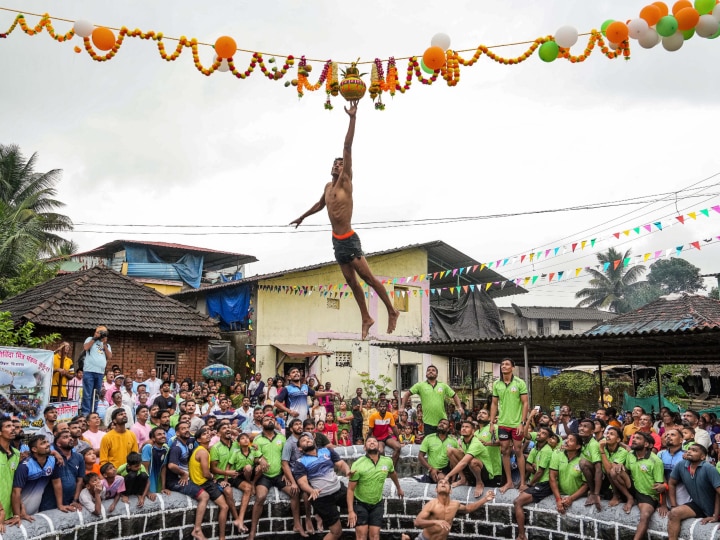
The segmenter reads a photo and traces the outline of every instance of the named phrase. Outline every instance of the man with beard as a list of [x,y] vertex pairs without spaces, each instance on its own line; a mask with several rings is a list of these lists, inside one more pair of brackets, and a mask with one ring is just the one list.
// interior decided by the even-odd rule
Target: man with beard
[[128,419],[126,411],[122,408],[117,408],[112,414],[111,420],[114,426],[112,430],[107,432],[102,439],[100,446],[100,467],[109,462],[117,469],[127,462],[127,456],[132,452],[138,452],[138,447],[137,440],[134,433],[126,429]]
[[[669,514],[667,529],[669,540],[678,540],[679,536],[681,523],[684,519],[701,518],[703,524],[717,521],[720,514],[720,473],[706,461],[707,450],[703,445],[696,443],[687,448],[684,461],[671,472],[668,497],[672,509]],[[676,489],[679,484],[684,485],[692,500],[684,504],[678,504],[676,497]],[[714,498],[709,494],[714,493]]]
[[[481,496],[486,482],[492,481],[494,477],[500,475],[500,471],[491,470],[489,456],[486,448],[474,435],[474,426],[470,420],[463,420],[461,428],[461,436],[459,440],[460,449],[448,449],[449,457],[454,466],[447,476],[450,480],[459,474],[459,480],[454,483],[452,487],[467,485],[469,480],[474,482],[475,487],[474,494],[476,498]],[[467,473],[469,468],[471,474]]]
[[36,434],[45,436],[51,446],[54,442],[54,427],[57,421],[58,416],[56,407],[52,405],[48,405],[43,411],[44,419],[44,424],[37,430]]
[[144,445],[149,442],[149,434],[152,427],[148,424],[149,414],[149,408],[145,405],[139,405],[135,411],[136,420],[130,429],[135,435],[137,439],[139,448],[143,448]]
[[129,430],[134,423],[134,409],[123,404],[122,395],[121,391],[114,391],[112,394],[112,404],[107,408],[104,419],[105,426],[110,426],[113,412],[118,409],[122,409],[126,412],[127,422],[126,426]]
[[463,410],[459,398],[454,391],[448,385],[437,380],[438,370],[436,366],[431,365],[426,368],[426,381],[417,383],[410,388],[403,396],[401,408],[404,410],[406,407],[411,395],[416,394],[420,396],[423,413],[424,435],[437,432],[437,425],[441,419],[447,419],[445,407],[445,399],[449,398],[453,399],[457,410],[462,416]]
[[652,450],[656,453],[660,451],[662,447],[662,443],[661,439],[659,435],[653,431],[653,424],[652,417],[648,414],[641,414],[639,421],[639,426],[638,431],[641,431],[647,433],[652,437],[654,442]]
[[602,459],[598,442],[594,437],[595,424],[591,419],[585,418],[578,423],[578,429],[582,442],[580,466],[588,486],[588,494],[585,502],[585,506],[595,505],[599,512],[602,508],[600,497],[600,493],[602,485]]
[[450,461],[448,455],[450,449],[459,449],[458,441],[453,437],[449,437],[449,421],[446,419],[441,419],[437,426],[437,432],[426,436],[423,440],[418,453],[418,461],[424,467],[428,469],[427,477],[434,483],[436,483],[450,472],[451,468]]
[[[298,498],[301,492],[297,484],[292,471],[298,459],[303,455],[298,445],[299,438],[305,429],[305,425],[309,426],[310,433],[314,427],[310,418],[303,422],[298,418],[294,418],[290,421],[289,430],[289,435],[284,445],[281,456],[283,472],[286,478],[292,478],[291,489],[291,497]],[[315,530],[312,520],[311,504],[307,494],[303,493],[303,499],[306,515],[306,520],[305,531],[309,534],[314,534]],[[315,442],[319,446],[323,446]]]
[[[478,428],[475,432],[475,435],[486,448],[489,456],[489,467],[493,470],[498,471],[502,471],[502,457],[501,453],[500,442],[497,436],[498,434],[497,425],[491,425],[489,421],[490,415],[489,410],[483,409],[477,413]],[[501,473],[497,480],[501,480]]]
[[514,508],[518,529],[516,540],[526,540],[525,531],[525,521],[524,506],[539,502],[552,494],[549,480],[550,474],[550,467],[553,451],[548,441],[552,433],[549,427],[540,427],[537,431],[535,447],[531,451],[527,461],[527,470],[532,474],[527,483],[527,489],[519,494],[514,503]]
[[688,410],[682,413],[682,425],[688,427],[695,429],[694,441],[704,446],[708,450],[711,446],[711,439],[708,431],[699,427],[698,423],[699,423],[700,416],[698,412],[693,410]]
[[308,494],[315,510],[328,530],[323,540],[339,540],[342,535],[342,526],[340,520],[339,506],[345,508],[347,500],[347,491],[344,485],[340,481],[335,471],[336,467],[345,476],[349,475],[350,469],[334,450],[326,448],[317,449],[312,432],[303,432],[298,440],[298,444],[303,454],[297,461],[293,470],[293,474],[301,490]]
[[76,453],[80,453],[87,448],[91,448],[90,443],[82,437],[83,429],[83,422],[78,418],[74,418],[69,424],[69,428],[70,434],[73,440],[73,447]]
[[25,441],[25,434],[23,429],[21,420],[17,417],[13,417],[12,422],[14,430],[14,437],[11,442],[11,446],[15,449],[20,453],[20,459],[23,460],[30,456],[29,448]]
[[247,433],[251,440],[252,440],[262,432],[262,420],[264,416],[263,409],[261,406],[255,406],[253,413],[253,417],[247,421],[241,426],[242,432]]
[[14,440],[16,432],[14,421],[6,417],[0,418],[0,534],[4,534],[5,530],[5,525],[15,525],[20,523],[19,518],[13,517],[12,504],[12,492],[13,478],[20,462],[20,453],[18,449],[14,448],[12,444]]
[[[456,500],[450,499],[451,487],[448,478],[443,478],[438,481],[436,489],[437,497],[426,504],[414,521],[414,526],[423,530],[416,540],[446,540],[449,536],[454,518],[457,514],[469,514],[477,510],[489,501],[494,500],[494,492],[490,491],[478,501],[466,505]],[[409,535],[403,534],[401,540],[410,540]]]
[[[74,441],[68,429],[57,433],[55,437],[55,450],[63,460],[64,464],[58,467],[58,475],[61,481],[62,499],[62,504],[79,509],[79,495],[83,487],[83,482],[85,475],[85,464],[84,457],[79,453],[73,451]],[[51,510],[57,508],[57,503],[54,490],[49,487],[44,492],[39,511]]]
[[528,394],[525,381],[515,376],[513,372],[515,365],[513,360],[505,357],[500,364],[501,377],[494,382],[492,389],[492,397],[490,417],[490,423],[493,427],[497,421],[504,474],[506,483],[500,488],[500,493],[504,493],[514,486],[512,479],[512,473],[510,455],[514,451],[517,466],[520,476],[520,491],[524,491],[526,485],[525,460],[522,445],[524,437],[524,428],[528,415]]
[[293,479],[283,475],[282,460],[282,451],[286,441],[285,436],[275,432],[275,420],[273,415],[269,414],[263,418],[263,432],[253,440],[261,455],[257,464],[262,474],[256,483],[255,500],[253,508],[249,540],[254,540],[257,530],[257,526],[262,513],[264,503],[270,488],[274,487],[288,495],[291,501],[291,507],[294,523],[294,531],[306,538],[307,534],[302,527],[299,516],[299,499],[293,495],[292,485],[295,483]]
[[161,493],[170,494],[169,490],[163,488],[162,471],[169,448],[167,444],[166,434],[163,428],[155,427],[150,431],[149,440],[149,444],[143,446],[141,455],[143,465],[148,472],[149,488],[147,496],[151,501],[155,501],[156,497],[156,493]]
[[302,382],[300,371],[296,368],[292,368],[289,373],[289,384],[280,391],[275,399],[274,405],[279,410],[287,413],[289,418],[293,417],[298,418],[304,421],[308,416],[309,410],[307,400],[308,396],[312,397],[335,396],[340,394],[334,391],[315,391],[306,384]]
[[379,540],[384,511],[383,504],[383,491],[386,478],[390,477],[396,487],[399,498],[404,498],[404,493],[399,482],[392,460],[385,456],[380,454],[379,443],[374,437],[370,436],[365,443],[365,455],[354,462],[350,470],[349,480],[347,490],[348,527],[356,529],[356,540]]
[[393,449],[392,461],[395,467],[397,464],[402,446],[398,440],[399,434],[392,414],[388,412],[388,405],[387,400],[381,399],[378,403],[378,410],[369,416],[368,422],[370,433],[380,444],[380,452],[384,454],[385,446],[388,446]]
[[[645,538],[650,518],[655,511],[659,503],[659,495],[667,490],[664,483],[664,467],[662,461],[652,452],[653,440],[646,432],[636,432],[632,439],[631,450],[626,459],[625,468],[629,474],[634,488],[634,496],[640,511],[640,516],[634,540],[640,540]],[[623,507],[626,512],[630,511],[632,505],[630,501]]]
[[602,461],[602,466],[606,477],[612,487],[612,497],[609,502],[610,507],[618,506],[621,494],[627,501],[634,501],[631,492],[630,494],[631,485],[625,483],[625,480],[630,481],[626,474],[624,477],[618,476],[624,473],[624,466],[627,458],[628,452],[621,443],[623,438],[622,431],[619,427],[613,426],[608,426],[605,433],[605,438],[599,442],[600,453]]
[[171,414],[169,410],[161,411],[163,410],[158,410],[156,419],[157,423],[157,427],[161,427],[165,430],[168,440],[172,441],[176,435],[176,430],[172,428],[170,422]]
[[218,431],[219,441],[210,448],[209,459],[210,472],[214,475],[214,479],[223,491],[223,494],[231,512],[233,520],[233,524],[241,531],[245,532],[243,522],[239,517],[235,503],[232,489],[233,485],[231,480],[238,476],[238,472],[228,467],[228,464],[233,454],[239,451],[240,447],[233,437],[233,429],[229,422],[221,422]]
[[[665,448],[658,453],[658,457],[663,461],[664,469],[665,483],[668,484],[670,479],[671,474],[675,467],[685,459],[683,445],[682,433],[676,428],[670,428],[664,432]],[[691,499],[684,484],[681,482],[676,484],[675,495],[676,505],[684,505],[690,502]],[[668,512],[668,508],[666,504],[661,504],[658,509],[658,513],[665,518]]]

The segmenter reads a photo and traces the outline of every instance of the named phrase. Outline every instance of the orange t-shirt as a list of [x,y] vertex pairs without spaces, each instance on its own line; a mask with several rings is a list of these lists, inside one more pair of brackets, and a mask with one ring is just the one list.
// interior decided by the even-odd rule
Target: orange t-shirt
[[395,426],[395,421],[392,414],[390,412],[386,412],[384,418],[377,411],[370,415],[368,421],[368,425],[373,436],[379,441],[383,441],[392,435],[392,430],[391,428]]

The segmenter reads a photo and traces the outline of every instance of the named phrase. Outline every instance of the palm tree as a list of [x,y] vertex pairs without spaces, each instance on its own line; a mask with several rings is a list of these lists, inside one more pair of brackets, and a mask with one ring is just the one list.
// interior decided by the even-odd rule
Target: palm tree
[[56,185],[60,179],[61,170],[52,170],[43,174],[33,171],[38,154],[34,154],[26,161],[17,145],[0,145],[0,275],[11,277],[17,273],[21,264],[28,259],[50,254],[52,250],[62,245],[66,240],[56,233],[73,230],[73,223],[69,217],[55,211],[66,205],[54,198],[57,193]]
[[611,247],[606,253],[598,253],[597,258],[604,270],[588,269],[592,277],[589,283],[590,287],[584,288],[576,293],[576,298],[583,298],[576,307],[607,308],[614,313],[624,313],[631,310],[626,297],[632,290],[645,285],[645,281],[638,281],[647,268],[640,265],[628,268],[624,267],[624,260],[630,257],[631,250],[627,250],[623,255]]

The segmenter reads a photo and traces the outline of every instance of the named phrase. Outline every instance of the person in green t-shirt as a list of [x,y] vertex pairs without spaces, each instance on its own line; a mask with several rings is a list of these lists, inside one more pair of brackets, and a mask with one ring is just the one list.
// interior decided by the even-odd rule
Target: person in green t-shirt
[[383,493],[386,478],[390,478],[396,486],[398,497],[403,499],[404,495],[394,468],[392,459],[380,454],[378,440],[370,435],[365,442],[365,455],[354,462],[350,470],[349,480],[347,488],[348,528],[355,528],[356,540],[368,540],[368,534],[371,540],[379,539],[384,514]]
[[600,493],[602,485],[602,460],[598,441],[594,437],[595,424],[593,420],[588,418],[583,418],[578,425],[578,431],[583,443],[580,466],[588,486],[588,494],[585,502],[585,506],[595,505],[599,512],[602,508],[600,497]]
[[7,416],[0,419],[0,534],[4,534],[6,525],[20,525],[20,517],[14,516],[11,503],[12,495],[13,478],[20,461],[20,452],[11,445],[15,439],[16,429],[13,420]]
[[239,445],[234,439],[237,430],[230,423],[229,419],[223,419],[218,423],[218,431],[219,441],[212,446],[209,452],[209,460],[210,472],[214,475],[214,479],[223,491],[226,502],[230,508],[234,525],[242,532],[244,528],[243,521],[239,516],[235,503],[232,488],[234,484],[232,480],[238,476],[237,470],[228,467],[233,455],[239,451]]
[[445,407],[445,398],[452,398],[455,404],[456,409],[461,415],[465,413],[462,407],[458,396],[448,385],[437,380],[438,374],[437,366],[429,365],[426,371],[426,381],[417,383],[410,388],[403,396],[401,410],[405,410],[411,395],[416,394],[420,396],[423,414],[424,434],[426,436],[437,431],[437,425],[441,419],[447,418]]
[[503,469],[505,473],[506,483],[499,489],[500,493],[504,493],[509,489],[513,488],[511,462],[511,452],[515,453],[516,461],[520,477],[520,484],[519,489],[523,492],[526,486],[525,461],[522,446],[524,435],[524,428],[528,415],[528,393],[526,383],[513,375],[515,365],[513,360],[505,357],[500,364],[501,377],[494,382],[492,389],[492,399],[490,417],[490,425],[498,424],[498,437],[500,441],[502,456]]
[[487,448],[492,470],[498,471],[502,471],[502,457],[501,453],[500,442],[498,438],[497,425],[492,426],[489,421],[490,415],[489,410],[481,409],[477,416],[478,428],[475,432],[475,435],[483,444]]
[[564,450],[554,452],[550,463],[550,475],[549,480],[551,489],[556,501],[556,510],[563,515],[571,506],[573,502],[584,495],[588,489],[584,476],[580,467],[582,440],[578,434],[570,433],[565,440]]
[[251,440],[249,434],[245,433],[239,433],[237,440],[238,450],[232,453],[227,464],[237,475],[233,477],[229,474],[231,485],[241,490],[243,494],[241,501],[240,509],[238,512],[238,519],[241,525],[237,529],[242,533],[248,532],[244,524],[245,515],[248,507],[250,499],[255,490],[255,485],[261,474],[259,469],[256,464],[262,455],[259,450],[256,450],[251,447]]
[[[621,501],[620,497],[621,495],[627,500],[633,499],[629,490],[631,486],[620,480],[620,475],[625,471],[624,467],[628,452],[622,445],[623,434],[621,428],[614,426],[608,426],[605,431],[605,437],[599,443],[600,453],[602,460],[602,466],[606,477],[612,487],[613,495],[609,502],[609,507],[617,506]],[[629,479],[626,474],[625,478]]]
[[451,485],[454,487],[475,483],[474,497],[480,497],[484,491],[485,483],[495,482],[495,477],[499,475],[499,471],[490,470],[491,465],[487,449],[474,435],[474,427],[471,420],[466,419],[462,422],[459,442],[460,448],[456,449],[448,448],[449,457],[453,467],[446,477],[452,481],[458,474],[460,478]]
[[518,529],[516,540],[526,540],[525,531],[525,521],[524,506],[539,502],[552,494],[549,481],[550,473],[550,465],[553,455],[552,447],[548,443],[549,438],[554,435],[550,428],[542,426],[537,430],[535,439],[536,445],[531,451],[527,461],[528,467],[534,472],[527,484],[527,489],[519,494],[514,503],[514,508]]
[[419,464],[428,469],[428,476],[435,484],[440,479],[446,476],[451,470],[450,460],[448,455],[451,448],[458,449],[459,447],[457,440],[453,437],[449,435],[449,423],[448,419],[441,419],[437,426],[437,433],[432,434],[425,436],[420,446],[418,457]]

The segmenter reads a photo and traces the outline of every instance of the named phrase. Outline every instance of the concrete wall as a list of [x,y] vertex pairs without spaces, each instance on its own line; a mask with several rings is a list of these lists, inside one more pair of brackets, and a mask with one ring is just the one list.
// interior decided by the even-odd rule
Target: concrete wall
[[[129,504],[119,503],[112,515],[107,515],[108,500],[104,505],[104,517],[95,517],[85,511],[65,514],[58,511],[36,514],[34,522],[23,522],[22,527],[9,527],[1,540],[51,539],[56,540],[120,540],[161,540],[190,538],[194,516],[195,501],[174,492],[169,496],[158,495],[157,502],[147,501],[142,509],[136,508],[136,498],[131,496]],[[639,513],[636,506],[628,516],[618,507],[611,509],[606,506],[599,512],[584,506],[584,499],[578,500],[564,516],[555,511],[552,497],[526,508],[528,538],[548,540],[579,540],[583,539],[630,540],[634,535]],[[450,537],[484,540],[516,537],[512,505],[518,491],[511,490],[503,495],[497,494],[495,501],[466,516],[459,516],[454,522]],[[385,487],[385,508],[382,538],[399,538],[399,533],[417,534],[412,522],[423,505],[435,495],[435,486],[418,482],[411,478],[403,478],[400,482],[406,497],[399,500],[393,484],[387,480]],[[258,538],[294,538],[288,497],[273,489],[268,496],[258,529]],[[685,520],[679,537],[684,540],[719,540],[718,524],[701,525],[700,520]],[[416,458],[418,446],[405,447],[398,470],[402,475],[418,471]],[[204,533],[209,539],[218,537],[217,507],[211,502],[205,520]],[[666,520],[655,514],[650,523],[649,540],[666,538]],[[467,504],[474,500],[471,488],[461,487],[453,490],[452,497]],[[350,462],[362,455],[362,447],[338,448],[340,455]],[[227,539],[232,540],[243,537],[230,525],[227,530]],[[354,538],[354,529],[344,528],[344,538]],[[241,494],[236,491],[236,503],[240,502]],[[248,510],[246,526],[252,511],[252,505]],[[343,514],[342,521],[345,527],[347,516]]]

